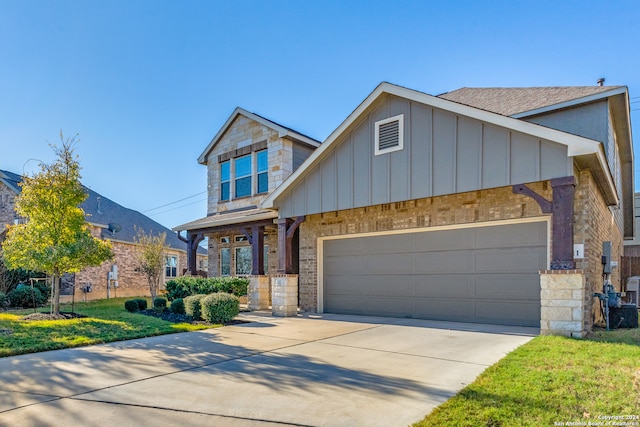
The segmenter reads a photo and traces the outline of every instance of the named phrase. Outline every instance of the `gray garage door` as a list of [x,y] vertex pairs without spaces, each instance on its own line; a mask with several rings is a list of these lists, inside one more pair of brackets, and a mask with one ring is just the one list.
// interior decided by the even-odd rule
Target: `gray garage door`
[[402,317],[514,325],[539,326],[540,310],[539,270],[547,268],[547,226],[546,221],[450,230],[326,240],[323,249],[323,303],[325,312],[332,313]]

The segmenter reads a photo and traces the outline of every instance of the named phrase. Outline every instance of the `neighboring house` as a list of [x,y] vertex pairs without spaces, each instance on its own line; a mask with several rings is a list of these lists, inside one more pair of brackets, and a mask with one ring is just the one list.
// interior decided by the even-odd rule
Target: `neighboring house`
[[[623,251],[623,240],[634,237],[633,204],[633,159],[628,88],[621,86],[462,89],[436,96],[382,82],[308,159],[253,210],[263,225],[278,224],[278,234],[268,242],[271,255],[276,241],[277,273],[299,273],[299,307],[306,311],[401,317],[542,327],[543,332],[582,336],[600,314],[593,292],[602,291],[601,249],[605,240],[612,243],[612,260],[619,261]],[[260,254],[264,244],[245,213],[214,214],[219,206],[216,189],[224,190],[225,178],[215,173],[226,157],[209,158],[210,215],[225,221],[217,223],[231,237],[245,235],[252,243],[252,253]],[[175,228],[187,231],[191,242],[217,229],[201,227],[197,221]],[[210,275],[226,263],[222,249],[210,246]],[[615,268],[611,279],[619,290],[620,274]],[[263,274],[255,264],[252,274]],[[205,163],[207,150],[199,162]]]
[[[182,275],[186,270],[187,260],[186,254],[187,244],[179,239],[175,233],[158,223],[136,211],[128,209],[85,187],[88,196],[81,206],[84,210],[93,235],[111,241],[115,258],[97,267],[89,267],[78,273],[67,275],[63,278],[61,294],[64,300],[70,299],[74,288],[76,298],[97,299],[119,296],[134,296],[147,295],[149,291],[146,276],[136,270],[136,238],[138,229],[142,229],[146,233],[158,234],[165,231],[167,244],[170,248],[166,255],[165,280]],[[14,224],[22,220],[15,212],[15,200],[20,191],[21,176],[7,171],[0,170],[0,243],[6,235],[6,224]],[[205,248],[199,248],[196,261],[198,270],[207,270],[207,257]],[[107,287],[108,275],[115,265],[117,267],[118,287]],[[91,285],[91,292],[85,292],[87,285]]]

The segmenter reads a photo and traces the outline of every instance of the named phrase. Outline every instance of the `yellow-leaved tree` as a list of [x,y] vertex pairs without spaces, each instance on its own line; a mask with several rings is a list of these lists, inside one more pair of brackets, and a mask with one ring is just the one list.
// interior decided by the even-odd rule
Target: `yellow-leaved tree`
[[8,266],[13,269],[20,268],[43,272],[52,277],[53,288],[51,310],[52,314],[59,314],[60,306],[60,278],[65,273],[76,273],[89,266],[97,266],[114,256],[109,242],[92,236],[83,210],[80,206],[87,196],[80,182],[80,167],[78,159],[74,152],[76,137],[66,139],[60,131],[61,147],[51,145],[58,159],[52,164],[41,163],[39,172],[30,177],[23,177],[21,194],[17,197],[15,207],[18,214],[27,220],[23,223],[9,226],[6,239],[3,244],[4,257]]

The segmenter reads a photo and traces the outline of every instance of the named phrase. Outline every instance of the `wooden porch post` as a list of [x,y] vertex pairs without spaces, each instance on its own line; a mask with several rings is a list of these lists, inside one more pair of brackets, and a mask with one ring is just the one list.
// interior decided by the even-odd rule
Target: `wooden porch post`
[[197,251],[199,243],[204,239],[204,234],[200,232],[201,233],[194,233],[188,232],[187,249],[187,270],[191,275],[195,275],[197,271]]
[[293,220],[286,218],[281,218],[277,219],[278,229],[278,273],[283,274],[289,274],[293,273],[293,263],[292,242],[295,231],[297,230],[301,223],[305,221],[306,216],[300,216]]

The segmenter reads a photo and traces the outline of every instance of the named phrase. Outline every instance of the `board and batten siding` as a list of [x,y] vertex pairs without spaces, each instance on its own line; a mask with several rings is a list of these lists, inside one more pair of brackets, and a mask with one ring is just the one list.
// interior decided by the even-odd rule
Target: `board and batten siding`
[[[281,217],[291,217],[423,198],[532,182],[567,176],[573,173],[572,161],[567,155],[567,146],[531,136],[392,95],[387,95],[373,105],[342,134],[291,190],[280,196],[276,203]],[[404,115],[404,149],[374,157],[374,122],[400,114]]]

